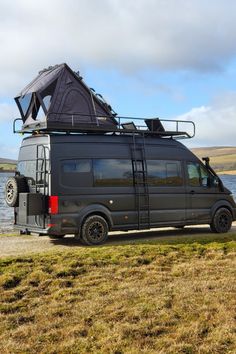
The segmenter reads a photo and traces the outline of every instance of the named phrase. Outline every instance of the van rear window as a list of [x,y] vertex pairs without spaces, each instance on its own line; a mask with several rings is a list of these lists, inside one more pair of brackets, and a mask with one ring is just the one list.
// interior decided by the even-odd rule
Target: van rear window
[[19,161],[17,167],[17,171],[22,175],[26,177],[31,179],[33,185],[34,183],[35,185],[36,167],[36,162],[35,160],[33,161]]

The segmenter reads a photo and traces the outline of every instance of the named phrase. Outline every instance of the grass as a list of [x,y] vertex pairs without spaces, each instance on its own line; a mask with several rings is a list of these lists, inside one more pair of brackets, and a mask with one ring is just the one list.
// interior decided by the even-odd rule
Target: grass
[[5,258],[0,260],[0,282],[1,292],[0,319],[0,353],[111,353],[115,354],[128,353],[235,353],[236,344],[235,317],[235,270],[236,234],[232,232],[224,235],[204,234],[179,237],[142,238],[138,240],[126,241],[119,244],[112,243],[96,248],[79,247],[61,252],[53,252],[23,257]]

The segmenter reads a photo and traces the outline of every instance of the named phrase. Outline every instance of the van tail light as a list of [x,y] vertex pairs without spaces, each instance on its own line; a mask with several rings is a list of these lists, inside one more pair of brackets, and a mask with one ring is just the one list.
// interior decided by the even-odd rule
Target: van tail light
[[58,196],[49,196],[49,201],[48,208],[49,214],[58,214]]

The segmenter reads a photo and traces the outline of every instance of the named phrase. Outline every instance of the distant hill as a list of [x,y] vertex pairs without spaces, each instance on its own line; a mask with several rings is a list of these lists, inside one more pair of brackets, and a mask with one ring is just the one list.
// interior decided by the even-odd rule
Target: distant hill
[[235,171],[236,174],[236,147],[211,147],[203,148],[205,147],[201,148],[192,148],[191,151],[201,159],[203,157],[209,157],[210,159],[210,165],[218,172],[231,171]]
[[0,172],[3,171],[3,172],[6,171],[12,172],[10,171],[15,171],[17,162],[16,160],[4,158],[0,158]]
[[4,158],[0,158],[0,164],[17,164],[17,160],[15,160]]

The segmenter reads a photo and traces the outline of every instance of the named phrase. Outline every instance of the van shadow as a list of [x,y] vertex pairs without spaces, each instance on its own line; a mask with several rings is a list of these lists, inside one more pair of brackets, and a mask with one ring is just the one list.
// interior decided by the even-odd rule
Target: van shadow
[[[160,229],[139,231],[123,232],[113,232],[109,234],[108,240],[104,244],[97,246],[92,246],[95,247],[114,246],[134,244],[168,244],[179,244],[183,243],[190,244],[194,243],[205,244],[213,242],[224,242],[230,238],[230,233],[226,234],[219,234],[211,233],[210,229],[207,225],[206,227],[187,227],[183,229]],[[66,236],[66,237],[59,239],[51,237],[50,240],[54,245],[61,245],[67,247],[91,247],[82,244],[79,239],[75,239],[74,237],[70,236]]]

